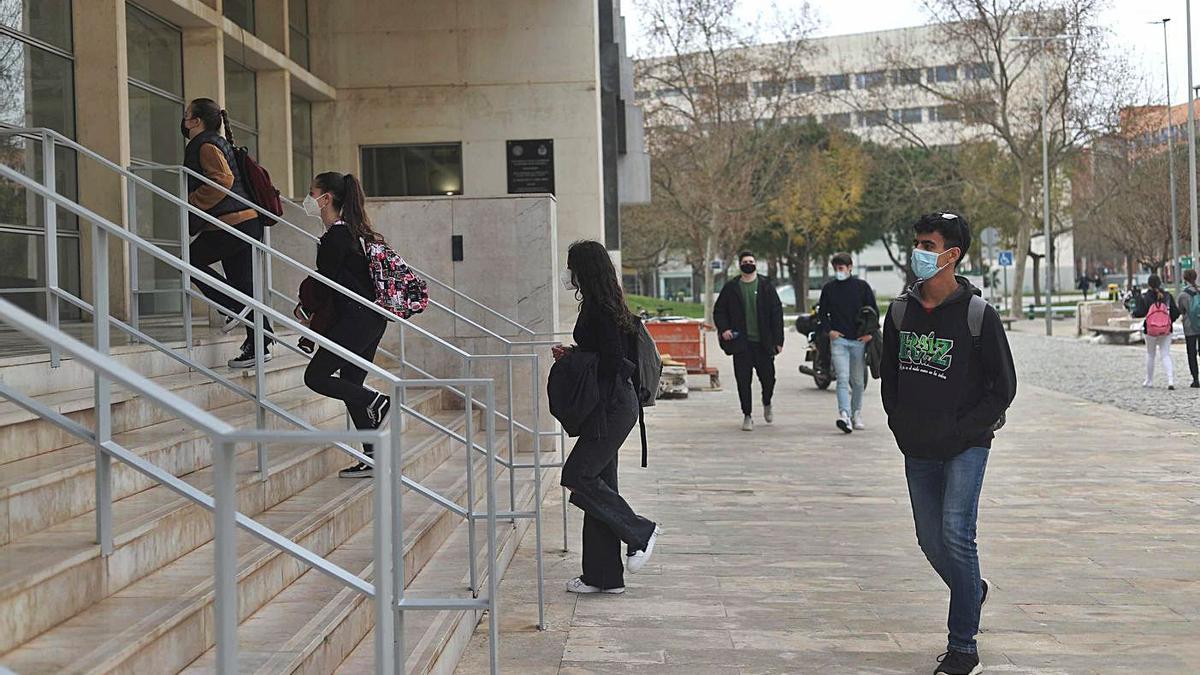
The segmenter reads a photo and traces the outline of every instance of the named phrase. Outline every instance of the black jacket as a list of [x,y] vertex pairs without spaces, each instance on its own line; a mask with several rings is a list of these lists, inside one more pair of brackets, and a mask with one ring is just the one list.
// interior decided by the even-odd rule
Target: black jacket
[[[724,285],[714,305],[713,316],[718,335],[727,330],[732,330],[738,333],[738,337],[731,341],[720,340],[720,346],[726,354],[740,353],[748,348],[749,343],[746,337],[746,322],[740,287],[740,277],[735,277]],[[784,345],[784,327],[782,305],[776,290],[770,280],[766,276],[758,275],[759,286],[756,304],[757,308],[760,341],[770,354],[774,353],[776,347]]]
[[[348,225],[340,221],[332,224],[319,241],[316,262],[318,272],[361,296],[371,303],[376,302],[376,289],[370,274],[368,261],[361,242],[355,238]],[[368,325],[387,320],[383,317],[340,293],[333,293],[333,307],[340,320],[364,322]]]
[[872,378],[879,379],[881,375],[882,360],[882,336],[879,325],[879,314],[877,308],[873,306],[865,306],[860,309],[858,319],[856,323],[856,335],[870,335],[872,339],[867,344],[865,350],[865,363],[868,368]]
[[817,309],[817,315],[824,330],[836,330],[847,338],[853,340],[863,335],[858,328],[860,312],[864,307],[872,307],[878,317],[878,307],[873,289],[866,281],[855,276],[843,281],[834,280],[825,284],[821,292]]
[[[213,131],[206,130],[190,140],[186,145],[184,159],[184,166],[201,175],[205,174],[200,159],[200,149],[205,144],[211,144],[221,151],[233,177],[233,183],[228,190],[249,201],[249,197],[233,147],[225,137]],[[210,215],[216,217],[245,210],[251,207],[226,194],[214,207],[205,210]],[[194,213],[189,212],[189,232],[193,235],[213,227]],[[189,194],[205,184],[201,180],[191,175],[187,175],[187,187]],[[253,228],[256,222],[247,224],[239,229]],[[261,238],[261,232],[257,235]]]
[[596,428],[592,418],[597,417],[603,423],[605,415],[594,415],[602,406],[597,371],[601,357],[597,352],[571,349],[551,366],[547,387],[549,408],[551,413],[561,424],[570,437],[577,437],[588,431],[590,437],[603,435],[602,430]]
[[909,299],[902,329],[897,331],[890,309],[883,323],[883,367],[881,373],[882,398],[889,425],[900,449],[907,456],[929,459],[949,459],[972,447],[990,447],[994,434],[991,428],[1015,399],[1017,382],[1015,369],[1006,335],[997,312],[989,306],[985,312],[978,346],[971,336],[967,320],[968,298],[981,292],[960,276],[958,290],[930,312],[920,304],[920,283],[905,293]]

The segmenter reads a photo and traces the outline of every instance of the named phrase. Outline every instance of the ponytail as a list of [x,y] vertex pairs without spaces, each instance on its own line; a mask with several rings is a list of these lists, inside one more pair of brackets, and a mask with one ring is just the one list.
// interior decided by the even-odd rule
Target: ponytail
[[333,205],[356,238],[361,238],[369,242],[384,242],[383,237],[373,230],[371,222],[365,208],[365,194],[359,181],[353,174],[341,174],[337,172],[326,172],[316,175],[312,183],[322,191],[331,194]]
[[219,116],[224,128],[225,139],[230,143],[231,146],[236,146],[231,126],[229,120],[228,115],[225,109],[220,109]]

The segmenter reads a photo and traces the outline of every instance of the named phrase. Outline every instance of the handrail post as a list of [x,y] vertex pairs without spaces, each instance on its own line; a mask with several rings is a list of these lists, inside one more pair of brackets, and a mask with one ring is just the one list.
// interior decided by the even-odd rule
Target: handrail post
[[[404,675],[406,659],[404,635],[404,613],[397,602],[403,597],[405,584],[405,573],[403,543],[403,489],[402,484],[403,462],[403,443],[400,419],[402,415],[399,406],[389,422],[391,437],[390,449],[382,449],[393,453],[392,462],[394,479],[391,483],[393,492],[391,506],[396,527],[391,537],[393,574],[392,590],[395,599],[388,601],[395,616],[394,631],[391,639],[394,646],[394,662],[397,672]],[[402,402],[406,399],[407,387],[404,383],[396,383],[392,392],[393,399]]]
[[[130,325],[136,330],[140,330],[140,303],[139,298],[140,288],[139,251],[135,245],[129,242],[126,248],[129,252],[128,271],[131,304],[130,309]],[[125,181],[127,205],[127,227],[132,231],[137,232],[137,184],[133,181]]]
[[492,675],[499,675],[499,652],[498,645],[499,633],[498,610],[498,581],[496,577],[496,521],[495,466],[496,462],[495,439],[495,384],[493,379],[486,384],[486,400],[487,404],[485,421],[487,448],[486,474],[487,486],[487,587],[489,635],[489,649],[490,667]]
[[540,407],[540,357],[535,351],[532,358],[531,389],[531,396],[533,403],[532,415],[534,462],[534,486],[535,556],[539,612],[538,629],[546,631],[544,589],[544,568],[542,543],[543,535],[542,510],[542,485]]
[[[111,458],[103,445],[112,439],[111,404],[111,380],[96,370],[94,377],[94,400],[96,456],[95,488],[96,492],[96,536],[102,555],[107,556],[113,552],[112,519],[112,489]],[[109,318],[108,234],[102,227],[94,227],[92,243],[93,284],[94,288],[93,309],[94,347],[100,354],[108,355],[110,350]]]
[[[403,611],[398,605],[403,593],[403,584],[396,585],[395,567],[402,564],[402,558],[394,553],[403,550],[403,520],[400,513],[401,499],[397,488],[398,478],[393,478],[393,462],[400,464],[403,456],[403,440],[398,426],[392,421],[387,448],[381,447],[374,454],[374,508],[373,527],[375,603],[375,640],[374,645],[376,672],[387,675],[404,670]],[[397,573],[403,580],[403,569]],[[398,384],[392,394],[401,388]]]
[[[57,203],[50,199],[43,199],[43,211],[45,238],[44,247],[46,283],[46,303],[47,321],[55,330],[60,328],[60,318],[57,294],[59,283],[57,223]],[[53,192],[57,192],[56,163],[55,159],[56,148],[54,139],[48,132],[42,135],[42,147],[43,179],[46,189]],[[57,368],[60,364],[60,356],[57,347],[50,346],[51,367]]]
[[214,609],[215,639],[217,656],[216,671],[223,674],[237,673],[237,638],[238,616],[236,531],[236,516],[237,508],[234,469],[235,445],[231,442],[213,439],[214,505],[214,562],[215,566]]
[[[264,316],[262,312],[254,311],[254,342],[255,366],[256,428],[261,430],[266,428],[266,410],[263,402],[266,397],[264,362],[265,353]],[[253,299],[260,303],[265,303],[263,283],[265,254],[259,249],[251,247]],[[266,481],[268,477],[267,454],[266,445],[262,442],[256,442],[256,451],[260,481]]]
[[[185,268],[182,272],[181,279],[181,307],[183,319],[184,337],[189,360],[194,362],[193,319],[190,294],[191,276],[189,271]],[[190,263],[190,238],[189,217],[186,202],[188,192],[187,187],[187,177],[183,172],[179,172],[179,187],[182,203],[179,221],[181,249],[181,260]]]
[[[473,407],[473,390],[472,385],[468,383],[463,387],[465,396],[465,427],[466,467],[467,494],[466,501],[468,533],[469,565],[469,589],[474,597],[479,597],[479,589],[476,564],[477,550],[475,520],[472,515],[475,511],[476,496],[475,491],[473,462],[474,448]],[[471,359],[463,358],[466,365],[466,378],[472,377]]]
[[[568,534],[567,491],[565,487],[560,487],[561,495],[562,526],[563,538],[563,552],[569,552]],[[560,466],[565,466],[567,437],[565,429],[559,424],[559,462]]]
[[[511,343],[506,343],[506,354],[509,358],[505,359],[507,372],[507,390],[508,440],[509,512],[516,514],[516,482],[515,455],[515,439],[516,420],[514,404],[514,393],[513,380],[514,374]],[[515,515],[510,518],[511,528],[516,529],[516,519]]]

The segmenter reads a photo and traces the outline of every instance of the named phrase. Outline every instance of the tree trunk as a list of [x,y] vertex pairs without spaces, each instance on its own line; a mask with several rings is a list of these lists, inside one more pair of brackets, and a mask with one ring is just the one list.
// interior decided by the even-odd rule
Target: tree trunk
[[1043,296],[1041,286],[1042,275],[1041,264],[1045,256],[1040,255],[1029,252],[1033,262],[1033,304],[1038,304]]
[[1025,277],[1026,264],[1030,253],[1031,231],[1031,222],[1028,215],[1023,215],[1018,224],[1014,265],[1013,282],[1010,299],[1010,315],[1015,318],[1019,318],[1022,310],[1024,293],[1023,288]]
[[803,312],[808,312],[808,299],[810,267],[811,263],[808,248],[804,246],[798,253],[800,258],[798,267],[799,267],[800,276],[799,285],[795,287],[796,291],[796,299],[798,311]]
[[712,324],[713,320],[714,291],[715,279],[711,263],[715,246],[716,214],[711,217],[710,229],[705,241],[705,258],[703,262],[704,274],[704,316],[706,323]]

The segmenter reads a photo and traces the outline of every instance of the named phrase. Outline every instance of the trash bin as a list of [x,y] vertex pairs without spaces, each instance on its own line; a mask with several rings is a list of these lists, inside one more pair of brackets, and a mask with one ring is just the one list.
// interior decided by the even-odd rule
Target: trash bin
[[1107,285],[1108,291],[1108,295],[1109,301],[1113,302],[1117,302],[1119,299],[1119,284],[1111,283]]

